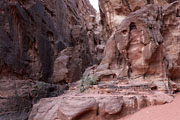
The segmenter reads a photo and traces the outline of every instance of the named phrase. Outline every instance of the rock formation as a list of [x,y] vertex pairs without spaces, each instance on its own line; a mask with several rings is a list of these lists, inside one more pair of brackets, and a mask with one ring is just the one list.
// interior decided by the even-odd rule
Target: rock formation
[[98,95],[97,97],[97,94],[84,95],[77,96],[79,95],[72,96],[72,95],[69,96],[67,95],[54,98],[41,99],[39,103],[34,105],[31,113],[29,117],[29,120],[60,120],[116,120],[128,114],[130,114],[144,107],[151,105],[163,104],[172,101],[173,97],[171,97],[165,94],[160,94],[158,93],[152,96],[138,96],[134,95],[125,96],[125,97],[121,95],[109,95],[106,93],[108,95]]
[[[180,2],[172,1],[157,1],[153,0],[147,1],[135,1],[125,0],[121,1],[111,0],[100,0],[101,23],[103,27],[102,32],[104,36],[104,39],[109,38],[106,42],[103,58],[99,65],[95,65],[86,69],[84,76],[80,81],[71,85],[67,93],[59,97],[47,99],[42,99],[38,104],[34,105],[33,109],[29,118],[29,120],[35,120],[42,119],[53,120],[57,119],[64,120],[94,120],[92,119],[101,120],[113,120],[118,119],[128,114],[130,114],[144,107],[151,105],[162,104],[170,102],[173,100],[173,93],[179,91],[179,85],[178,81],[179,77],[178,71],[179,47],[178,43],[179,29],[179,24],[178,9]],[[48,109],[44,107],[48,105]]]
[[[99,0],[100,12],[98,15],[87,0],[81,0],[77,1],[69,0],[65,0],[61,1],[57,0],[44,0],[30,1],[14,0],[8,1],[2,0],[1,4],[0,15],[1,26],[0,29],[0,53],[2,54],[0,58],[0,87],[0,105],[0,119],[5,120],[13,119],[14,120],[23,120],[27,119],[32,120],[116,120],[150,105],[164,104],[172,101],[174,94],[180,90],[179,82],[180,78],[179,60],[180,58],[179,39],[180,33],[179,29],[180,13],[180,1],[174,0]],[[68,86],[68,90],[64,92]],[[21,103],[16,102],[21,100]],[[42,99],[38,102],[41,97]]]
[[33,105],[34,104],[40,100],[38,99],[49,97],[54,97],[62,94],[65,89],[66,86],[54,85],[42,82],[29,80],[17,80],[11,79],[9,80],[5,79],[1,79],[0,82],[1,87],[0,88],[0,120],[25,120],[28,118],[29,114],[30,111]]
[[[87,0],[72,1],[62,0],[0,0],[0,54],[0,115],[0,120],[23,120],[27,119],[32,106],[35,103],[41,98],[56,96],[61,95],[66,88],[66,83],[79,80],[82,74],[87,67],[98,62],[96,51],[92,49],[98,45],[98,34],[93,33],[96,28],[95,18],[96,12]],[[57,76],[61,75],[61,77]]]
[[[54,62],[60,52],[61,51],[68,47],[72,47],[73,48],[78,47],[80,50],[80,57],[77,61],[82,61],[81,66],[78,71],[82,73],[87,66],[93,63],[93,58],[90,52],[88,42],[88,29],[94,29],[88,26],[92,25],[93,28],[92,20],[95,15],[95,11],[91,7],[88,0],[76,2],[72,1],[60,1],[54,0],[50,2],[48,0],[36,1],[29,1],[13,0],[7,1],[3,0],[1,3],[1,23],[3,23],[1,26],[1,34],[2,38],[1,43],[1,60],[0,69],[1,78],[8,76],[12,76],[16,78],[24,79],[28,78],[50,82],[53,74],[53,70]],[[78,80],[78,74],[73,74],[74,80]],[[93,33],[89,33],[92,37],[94,37]],[[74,61],[70,61],[72,62],[72,67]]]
[[109,38],[109,37],[112,33],[120,24],[130,13],[140,9],[145,6],[149,4],[167,5],[167,4],[175,1],[177,0],[172,1],[164,0],[131,0],[99,0],[100,4],[100,7],[101,21],[103,25],[103,33],[106,35],[105,38]]

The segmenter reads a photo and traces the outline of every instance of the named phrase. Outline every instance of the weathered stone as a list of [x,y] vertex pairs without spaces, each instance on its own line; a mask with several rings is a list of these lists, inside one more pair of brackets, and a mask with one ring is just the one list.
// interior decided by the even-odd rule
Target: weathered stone
[[113,115],[121,112],[123,105],[123,99],[120,97],[106,97],[108,98],[100,99],[99,100],[99,114],[102,116],[107,115],[105,114]]
[[[79,71],[84,71],[85,68],[94,62],[89,56],[94,59],[90,52],[88,42],[88,36],[86,28],[89,26],[87,25],[94,22],[92,16],[96,14],[95,11],[90,4],[88,0],[72,1],[62,1],[54,0],[49,3],[49,0],[33,1],[24,1],[24,2],[17,0],[10,1],[2,0],[0,4],[2,6],[0,15],[1,19],[0,32],[1,39],[0,40],[0,51],[1,55],[0,60],[0,77],[13,77],[19,79],[25,79],[30,78],[36,80],[42,80],[47,82],[51,82],[51,78],[53,74],[54,61],[59,53],[61,51],[67,47],[74,47],[79,44],[80,53],[83,57],[78,60],[82,61],[87,61],[87,63],[82,65]],[[80,76],[73,80],[78,80]],[[91,33],[92,36],[95,36],[94,33]]]
[[[126,13],[124,20],[120,22],[117,28],[108,28],[108,23],[102,25],[108,30],[112,30],[112,32],[104,30],[107,36],[111,34],[111,35],[106,44],[103,59],[99,65],[95,65],[86,69],[84,76],[91,78],[92,76],[97,77],[98,85],[89,85],[83,93],[79,93],[78,83],[81,88],[85,82],[82,80],[73,85],[73,87],[64,95],[70,99],[66,104],[72,104],[69,106],[62,106],[56,111],[61,111],[59,115],[56,116],[57,119],[61,119],[62,113],[65,110],[64,107],[68,110],[73,106],[80,107],[70,103],[73,103],[72,97],[79,99],[85,99],[89,100],[94,99],[98,107],[91,112],[82,114],[78,109],[80,116],[69,118],[76,120],[83,119],[92,120],[90,119],[105,120],[111,120],[118,119],[128,114],[131,114],[145,107],[152,105],[163,104],[171,102],[174,98],[171,94],[179,90],[178,75],[175,71],[178,70],[178,59],[179,54],[178,45],[178,18],[176,13],[180,2],[176,2],[169,4],[165,1],[153,1],[145,1],[140,4],[129,4],[129,6],[123,6],[124,8],[129,9],[129,13]],[[43,102],[40,102],[33,110],[30,116],[31,120],[42,119],[45,117],[44,112],[36,114],[36,109],[42,106]],[[140,5],[139,7],[131,11],[132,5]],[[78,113],[71,112],[71,116],[76,116]],[[68,120],[68,113],[63,116]],[[109,1],[103,1],[105,6]],[[103,8],[102,0],[99,5]],[[62,97],[58,97],[59,101],[61,101]],[[57,100],[53,99],[52,104]],[[106,14],[114,13],[112,11]],[[101,16],[104,21],[106,19]],[[51,118],[47,120],[55,120]],[[87,118],[88,115],[92,116]],[[152,2],[154,4],[148,4]],[[84,80],[90,80],[89,78]],[[52,117],[52,114],[48,115]]]
[[[179,10],[180,2],[175,0],[99,0],[100,14],[96,14],[88,0],[83,0],[75,1],[71,0],[65,1],[52,0],[30,1],[22,1],[18,0],[8,1],[2,0],[0,4],[2,7],[0,10],[0,52],[2,56],[0,58],[0,79],[2,79],[2,83],[5,87],[0,88],[0,93],[2,100],[0,97],[0,105],[2,109],[0,118],[5,119],[53,120],[116,120],[128,114],[131,114],[147,106],[168,103],[173,100],[172,94],[180,90],[179,81],[180,76],[179,61],[180,52],[179,47]],[[64,90],[62,86],[51,85],[47,83],[64,84],[69,84],[70,89],[62,96],[52,98],[42,99],[34,106],[28,119],[27,116],[32,105],[41,98],[58,95],[60,91]],[[23,106],[17,103],[18,100],[26,104]],[[42,86],[38,80],[46,81]],[[11,83],[12,79],[24,79],[21,81],[15,80]],[[79,80],[82,75],[84,76],[79,82],[72,83]],[[10,80],[5,80],[2,78],[10,78]],[[11,113],[14,109],[15,113]]]
[[164,104],[172,101],[173,97],[163,93],[157,93],[152,95],[148,95],[146,96],[142,94],[143,95],[122,95],[115,95],[105,94],[107,95],[99,94],[88,94],[87,96],[87,93],[83,94],[79,94],[78,96],[73,94],[69,91],[71,93],[60,97],[43,99],[38,103],[34,105],[33,109],[29,117],[29,120],[40,120],[38,119],[47,120],[99,120],[114,120],[122,117],[128,114],[134,113],[136,111],[144,107],[151,105]]
[[39,101],[41,98],[50,97],[54,97],[62,94],[63,92],[66,88],[65,86],[56,85],[52,84],[48,84],[43,82],[39,82],[28,80],[13,80],[3,79],[5,80],[0,80],[0,119],[3,120],[23,120],[27,119],[31,110],[32,105]]
[[[95,99],[91,97],[92,98],[88,98],[70,97],[57,97],[59,98],[51,99],[42,99],[40,102],[40,104],[36,104],[29,118],[29,120],[40,120],[38,119],[47,120],[53,120],[57,119],[64,120],[70,120],[79,119],[77,120],[86,119],[92,120],[96,117],[93,116],[96,114],[97,108],[97,104]],[[82,119],[81,116],[84,116]],[[42,103],[44,104],[41,104]],[[47,110],[49,111],[46,111]]]
[[[64,90],[63,86],[57,87],[48,83],[66,84],[68,82],[78,81],[86,68],[96,62],[96,53],[91,53],[89,41],[93,40],[92,45],[96,46],[95,42],[98,41],[98,37],[99,33],[95,34],[91,29],[95,29],[96,24],[92,16],[95,16],[96,13],[90,4],[88,0],[71,1],[47,0],[0,0],[0,53],[0,93],[7,96],[7,98],[0,98],[0,120],[26,120],[33,104],[41,98],[53,96],[49,94],[53,91],[57,92],[54,96],[61,95],[57,93]],[[39,88],[41,82],[37,82],[42,80],[42,88]],[[31,92],[36,95],[32,96],[28,96]],[[93,28],[88,27],[89,24],[93,24]],[[7,86],[7,93],[3,89]],[[87,31],[92,31],[89,35]],[[62,54],[65,50],[67,54]],[[19,92],[17,96],[15,91]],[[33,88],[38,85],[37,89]],[[91,35],[93,39],[89,39]],[[18,88],[15,86],[21,86]],[[9,87],[9,85],[14,84]]]
[[161,5],[166,5],[168,4],[167,0],[120,0],[122,1],[116,0],[99,0],[100,11],[101,17],[101,22],[103,26],[103,33],[105,38],[108,39],[111,34],[122,22],[131,12],[134,12],[140,9],[149,4],[156,4],[163,6]]
[[102,66],[107,66],[105,70],[109,69],[113,71],[115,71],[119,68],[119,75],[115,73],[116,77],[120,77],[129,76],[133,77],[141,75],[144,76],[154,74],[159,74],[165,71],[161,68],[165,65],[163,65],[164,51],[164,47],[165,46],[161,45],[163,38],[160,32],[162,23],[162,19],[159,15],[157,11],[159,10],[158,6],[154,5],[149,5],[145,7],[147,8],[143,8],[129,15],[121,24],[116,31],[115,31],[107,42],[105,50],[105,55],[101,63],[97,68],[97,72],[99,72],[99,68],[102,68]]

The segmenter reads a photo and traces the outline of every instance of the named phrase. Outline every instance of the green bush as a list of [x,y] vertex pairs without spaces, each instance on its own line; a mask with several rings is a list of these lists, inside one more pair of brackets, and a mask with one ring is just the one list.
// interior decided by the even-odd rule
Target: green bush
[[83,92],[90,87],[90,86],[95,85],[97,84],[97,80],[95,76],[93,75],[89,76],[83,76],[80,81],[81,81],[80,88],[80,92],[82,93]]

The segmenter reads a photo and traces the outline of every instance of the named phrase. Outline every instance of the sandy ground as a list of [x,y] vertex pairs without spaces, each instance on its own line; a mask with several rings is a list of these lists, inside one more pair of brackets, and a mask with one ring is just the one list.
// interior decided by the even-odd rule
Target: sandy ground
[[143,109],[139,111],[134,114],[133,114],[119,120],[180,120],[180,94],[177,94],[174,101],[171,103],[170,103],[163,105],[153,106],[146,108]]

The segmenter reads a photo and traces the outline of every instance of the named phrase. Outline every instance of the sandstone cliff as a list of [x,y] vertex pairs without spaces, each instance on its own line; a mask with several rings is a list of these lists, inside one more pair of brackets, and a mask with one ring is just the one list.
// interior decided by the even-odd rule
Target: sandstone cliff
[[[34,105],[33,109],[29,118],[29,120],[35,120],[42,119],[53,120],[57,119],[64,120],[111,120],[115,120],[139,110],[144,107],[159,104],[164,104],[172,101],[174,93],[179,91],[179,67],[178,63],[179,59],[179,45],[178,41],[179,31],[179,15],[178,11],[180,2],[176,1],[156,0],[146,0],[142,1],[126,0],[119,1],[113,0],[99,0],[100,4],[100,12],[103,37],[106,43],[103,59],[99,64],[87,68],[82,79],[78,82],[72,84],[66,94],[63,95],[56,98],[46,99],[42,99],[38,104]],[[49,115],[49,110],[51,111]]]
[[27,119],[32,106],[35,103],[41,98],[61,95],[66,88],[66,83],[79,80],[82,74],[87,67],[97,62],[96,51],[91,48],[97,45],[98,37],[93,31],[97,25],[94,21],[97,12],[93,9],[88,0],[80,0],[78,1],[70,0],[1,0],[0,2],[0,55],[0,117],[1,120],[23,120]]
[[32,120],[116,120],[150,105],[164,104],[172,101],[174,96],[180,89],[179,85],[180,75],[179,62],[180,58],[179,39],[180,33],[179,29],[180,13],[180,1],[174,0],[99,0],[100,12],[98,15],[87,0],[50,0],[8,0],[10,1],[2,0],[0,3],[1,7],[0,12],[0,54],[0,119],[5,120],[13,119],[14,120],[23,120],[27,119]]
[[[82,61],[78,70],[80,75],[85,68],[93,62],[92,60],[93,58],[90,53],[88,42],[88,29],[94,29],[87,26],[92,22],[94,16],[95,18],[95,12],[89,4],[91,4],[87,1],[60,1],[54,0],[50,2],[48,0],[36,1],[24,1],[12,0],[10,1],[1,1],[1,52],[1,68],[0,70],[1,78],[6,77],[6,76],[11,77],[23,79],[29,78],[42,81],[51,82],[50,78],[51,78],[53,74],[53,70],[54,62],[60,52],[61,51],[68,47],[72,47],[73,48],[77,46],[82,47],[80,50],[80,57],[77,61]],[[78,73],[75,76],[77,81]],[[73,61],[69,62],[73,64]],[[84,64],[82,63],[87,62]]]
[[104,37],[108,38],[117,27],[130,13],[140,9],[145,6],[149,4],[162,5],[168,5],[166,4],[171,3],[177,0],[119,0],[99,0],[100,4],[100,7],[101,21],[103,25],[103,32],[106,36]]

